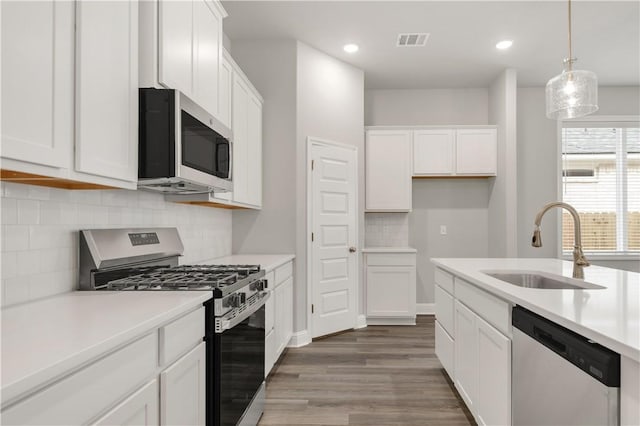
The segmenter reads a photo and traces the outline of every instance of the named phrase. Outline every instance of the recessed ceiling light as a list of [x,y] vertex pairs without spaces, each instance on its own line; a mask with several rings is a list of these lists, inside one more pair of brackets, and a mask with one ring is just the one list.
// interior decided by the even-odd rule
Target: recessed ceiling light
[[358,51],[359,50],[359,46],[355,44],[345,44],[343,48],[345,52],[350,53],[354,53]]
[[497,43],[496,46],[497,49],[504,50],[509,48],[512,46],[513,42],[512,40],[504,40]]

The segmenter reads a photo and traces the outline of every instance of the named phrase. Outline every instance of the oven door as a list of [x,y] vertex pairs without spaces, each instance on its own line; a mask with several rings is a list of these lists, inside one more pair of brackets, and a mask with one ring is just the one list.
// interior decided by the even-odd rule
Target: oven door
[[[224,426],[234,426],[238,423],[253,401],[264,380],[265,338],[265,304],[268,295],[261,300],[259,305],[251,307],[232,327],[213,335],[213,348],[206,350],[213,356],[207,360],[207,370],[213,373],[207,386],[209,392],[213,391],[213,398],[208,394],[207,425]],[[211,405],[213,401],[213,413],[211,413]],[[257,405],[264,401],[255,401]]]

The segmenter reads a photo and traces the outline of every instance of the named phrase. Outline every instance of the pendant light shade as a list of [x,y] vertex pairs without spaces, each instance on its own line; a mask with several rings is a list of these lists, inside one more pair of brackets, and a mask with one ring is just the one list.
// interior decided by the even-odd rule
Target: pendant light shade
[[598,110],[597,76],[594,72],[583,70],[565,70],[560,74],[550,79],[546,85],[546,116],[551,119],[568,119],[580,117],[593,113]]
[[573,70],[573,64],[577,61],[572,56],[571,21],[571,0],[568,0],[568,37],[569,57],[564,60],[565,68],[562,73],[550,79],[546,85],[546,117],[557,120],[575,118],[585,116],[598,110],[597,79],[596,74],[590,71],[580,70]]

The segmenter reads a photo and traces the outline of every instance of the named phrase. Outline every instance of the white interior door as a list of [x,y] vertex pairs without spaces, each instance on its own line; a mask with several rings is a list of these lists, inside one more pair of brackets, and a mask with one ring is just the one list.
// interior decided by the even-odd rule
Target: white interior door
[[311,189],[311,230],[313,234],[311,246],[311,269],[313,313],[312,318],[312,338],[352,328],[355,326],[357,311],[358,255],[356,251],[357,235],[357,152],[354,148],[312,142],[311,149],[312,168]]

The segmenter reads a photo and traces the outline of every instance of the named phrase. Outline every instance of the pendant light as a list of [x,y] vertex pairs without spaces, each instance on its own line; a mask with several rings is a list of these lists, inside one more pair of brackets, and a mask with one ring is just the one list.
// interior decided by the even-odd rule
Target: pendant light
[[564,69],[562,73],[550,79],[546,85],[546,117],[557,120],[575,118],[585,116],[598,110],[597,89],[597,79],[596,74],[590,71],[582,70],[574,70],[573,65],[577,59],[572,57],[571,22],[571,0],[568,0],[568,35],[569,57],[564,60]]

